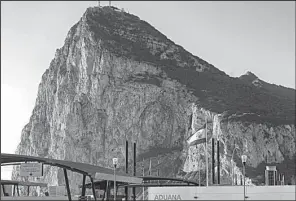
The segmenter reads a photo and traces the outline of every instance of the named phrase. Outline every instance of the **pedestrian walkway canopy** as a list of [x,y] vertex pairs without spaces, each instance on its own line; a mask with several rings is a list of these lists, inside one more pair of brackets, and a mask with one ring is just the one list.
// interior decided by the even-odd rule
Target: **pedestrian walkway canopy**
[[1,180],[1,185],[12,185],[27,186],[37,186],[44,187],[48,187],[48,184],[44,183],[34,182],[18,181],[14,180]]
[[[143,182],[140,184],[121,182],[116,180],[116,184],[117,188],[115,189],[123,188],[148,187],[156,187],[187,186],[199,186],[199,184],[193,181],[181,179],[182,178],[170,178],[164,177],[144,176],[142,176],[138,177],[143,179]],[[112,196],[110,192],[110,190],[114,188],[114,181],[112,180],[97,180],[92,183],[88,183],[84,185],[86,186],[81,185],[78,187],[83,188],[93,188],[93,183],[95,189],[99,189],[104,191],[103,195],[102,196],[102,200],[104,200],[106,196],[107,200],[108,200],[112,198]],[[114,190],[113,192],[113,197],[114,195]],[[116,191],[117,195],[118,191]]]
[[[179,178],[156,177],[153,176],[140,176],[138,177],[143,179],[143,182],[141,184],[137,183],[133,183],[121,182],[116,179],[116,185],[119,187],[138,187],[167,186],[198,186],[200,185],[196,182]],[[94,181],[95,189],[106,189],[107,182],[108,180],[96,180],[98,181]],[[110,188],[113,188],[113,180],[109,180],[109,182]],[[87,188],[92,188],[92,184],[90,183],[89,183],[84,186]],[[82,184],[78,187],[82,188]]]
[[[96,166],[88,164],[76,162],[61,160],[32,156],[12,154],[1,153],[1,166],[6,165],[18,165],[25,162],[37,162],[42,163],[48,165],[55,166],[63,168],[64,172],[67,191],[68,197],[70,201],[71,199],[70,188],[66,169],[68,170],[79,173],[83,175],[83,186],[85,183],[85,176],[89,176],[92,183],[94,179],[99,180],[112,180],[114,173],[112,169],[99,166]],[[136,177],[132,177],[124,173],[116,173],[117,181],[136,184],[141,184],[143,179]],[[93,187],[93,193],[96,201],[95,193],[95,189]]]
[[[4,164],[6,165],[10,163],[14,163],[29,162],[38,162],[49,165],[67,169],[68,170],[92,177],[93,179],[104,180],[112,180],[114,174],[113,169],[82,163],[69,161],[44,158],[33,156],[20,155],[12,154],[7,154],[1,153],[1,167],[3,163]],[[116,173],[116,175],[117,181],[131,183],[142,183],[142,178],[134,177],[132,177],[124,173]]]
[[14,180],[1,180],[1,184],[3,192],[4,197],[5,195],[5,190],[4,186],[7,185],[13,185],[13,195],[15,195],[15,190],[17,187],[17,193],[19,196],[19,186],[26,186],[28,187],[27,189],[27,193],[29,196],[29,191],[30,189],[28,188],[31,186],[48,187],[48,184],[45,183],[35,182],[20,181]]

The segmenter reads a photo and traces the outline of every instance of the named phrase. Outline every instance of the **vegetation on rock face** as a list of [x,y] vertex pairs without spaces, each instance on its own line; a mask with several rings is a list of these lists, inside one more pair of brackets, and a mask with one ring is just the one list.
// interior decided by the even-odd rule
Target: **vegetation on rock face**
[[263,90],[269,93],[282,99],[289,99],[295,102],[295,90],[291,88],[284,87],[280,85],[270,84],[259,79],[257,76],[250,72],[248,72],[238,78],[248,85],[254,85],[254,81],[256,81],[260,83],[260,85],[259,87]]
[[[104,44],[110,51],[122,56],[128,57],[141,62],[148,62],[161,67],[168,77],[174,79],[183,84],[198,97],[200,106],[215,112],[220,113],[227,111],[229,115],[234,114],[240,114],[240,116],[233,116],[232,119],[236,118],[240,120],[262,123],[269,123],[278,125],[294,123],[295,118],[295,90],[290,90],[289,98],[293,95],[294,99],[289,99],[272,92],[247,84],[241,79],[229,77],[211,65],[197,57],[200,63],[207,66],[212,71],[198,72],[196,71],[190,54],[181,47],[176,45],[162,34],[147,23],[132,15],[124,12],[116,12],[109,8],[93,9],[87,13],[87,22],[90,27],[90,30],[94,33],[97,40],[102,40]],[[184,67],[178,66],[179,61],[173,57],[161,60],[160,56],[165,50],[166,46],[174,46],[178,49],[177,53],[180,53],[180,60],[186,64]],[[153,54],[153,50],[146,45],[150,41],[161,41],[164,45],[163,50],[157,48],[157,52]]]
[[227,111],[231,114],[236,114],[253,113],[254,115],[248,114],[238,118],[247,121],[253,121],[258,123],[267,122],[274,124],[272,125],[290,124],[294,124],[295,110],[295,101],[278,97],[267,92],[256,88],[256,87],[243,84],[240,80],[224,76],[212,74],[206,72],[200,73],[190,69],[185,69],[176,68],[172,69],[165,69],[169,77],[176,79],[193,91],[193,94],[200,98],[201,106],[214,112],[220,113]]

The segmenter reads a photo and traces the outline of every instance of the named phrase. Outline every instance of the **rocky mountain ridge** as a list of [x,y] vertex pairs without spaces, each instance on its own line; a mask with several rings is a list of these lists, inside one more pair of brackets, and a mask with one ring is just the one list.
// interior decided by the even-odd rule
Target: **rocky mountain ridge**
[[279,85],[271,84],[264,81],[259,78],[254,74],[253,73],[248,71],[247,73],[239,77],[239,78],[247,84],[251,84],[255,86],[259,87],[264,90],[272,94],[273,95],[283,98],[289,99],[293,101],[295,100],[295,89],[289,88]]
[[[159,165],[153,164],[153,168],[159,168],[162,176],[186,178],[192,180],[197,180],[197,170],[192,168],[192,161],[188,161],[188,156],[197,152],[201,162],[202,183],[205,182],[204,152],[201,145],[190,153],[185,139],[204,124],[206,115],[213,123],[217,114],[222,114],[218,123],[221,131],[221,141],[222,183],[230,183],[230,159],[235,143],[249,155],[247,175],[254,184],[264,183],[264,170],[265,164],[277,164],[288,180],[295,170],[295,110],[295,99],[284,98],[247,83],[240,78],[232,78],[212,65],[188,52],[168,39],[146,22],[131,14],[107,7],[100,8],[94,7],[87,10],[78,23],[71,28],[66,38],[64,46],[56,51],[55,57],[42,77],[34,110],[29,122],[22,131],[22,137],[16,153],[82,162],[111,167],[112,157],[118,157],[120,164],[124,164],[125,140],[137,143],[137,159],[140,168],[143,158],[147,170],[147,163],[151,157],[159,161]],[[44,179],[52,185],[64,184],[61,170],[54,167],[46,167]],[[79,175],[70,172],[69,176],[72,190],[78,191],[77,186],[83,178]],[[233,156],[236,163],[236,174],[240,174],[240,151]],[[19,169],[15,167],[12,178],[19,179]],[[209,123],[209,136],[213,131],[213,124]],[[142,175],[142,170],[138,167],[136,175]],[[131,148],[129,155],[132,156]]]

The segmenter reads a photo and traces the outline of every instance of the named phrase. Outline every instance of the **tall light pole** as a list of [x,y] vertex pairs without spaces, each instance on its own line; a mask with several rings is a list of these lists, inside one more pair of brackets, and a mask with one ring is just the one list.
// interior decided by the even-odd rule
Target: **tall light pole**
[[234,182],[234,163],[233,159],[234,155],[236,149],[240,150],[240,148],[236,146],[235,147],[232,154],[231,160],[232,174],[232,186]]
[[207,150],[208,152],[207,143],[207,115],[205,118],[206,122],[205,131],[206,144],[205,145],[206,152],[205,150],[206,162],[206,186],[208,186],[208,154]]
[[114,201],[116,201],[116,169],[118,162],[118,158],[113,158],[114,173],[114,193],[113,191],[114,197]]
[[200,159],[198,163],[199,167],[199,188],[200,186],[200,169],[201,171],[200,166]]
[[[145,172],[145,168],[144,164],[145,160],[143,157],[143,162],[142,166],[143,178],[144,176]],[[143,195],[143,199],[144,201],[145,190],[144,186],[142,190],[143,190],[142,197]]]
[[217,118],[218,122],[218,125],[219,129],[218,127],[217,140],[217,184],[220,185],[220,178],[221,174],[220,171],[220,165],[221,167],[220,162],[220,140],[222,133],[220,125],[220,120],[219,118],[223,115],[219,114],[217,115],[218,119]]
[[244,186],[244,201],[246,197],[245,192],[245,168],[247,157],[246,155],[242,155],[241,158],[243,164],[243,168],[244,182],[243,180]]

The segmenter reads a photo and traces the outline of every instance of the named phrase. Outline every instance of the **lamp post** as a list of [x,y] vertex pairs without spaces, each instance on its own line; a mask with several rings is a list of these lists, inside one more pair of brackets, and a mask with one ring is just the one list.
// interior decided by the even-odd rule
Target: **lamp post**
[[[145,168],[144,163],[145,161],[143,157],[143,162],[142,166],[143,178],[145,173]],[[143,198],[142,198],[144,201],[145,189],[143,186],[142,192],[143,190],[142,194]]]
[[198,170],[199,168],[199,188],[201,184],[200,183],[200,169],[201,171],[200,166],[200,159],[198,163],[199,167]]
[[234,183],[234,163],[233,159],[234,155],[236,149],[240,150],[240,148],[236,146],[235,147],[232,154],[231,160],[232,174],[232,186]]
[[114,193],[113,191],[114,197],[114,201],[116,201],[116,169],[118,162],[118,158],[113,158],[114,173]]
[[246,197],[245,192],[245,166],[247,158],[247,156],[246,155],[242,155],[241,158],[243,164],[243,168],[244,182],[243,180],[244,186],[244,201]]

